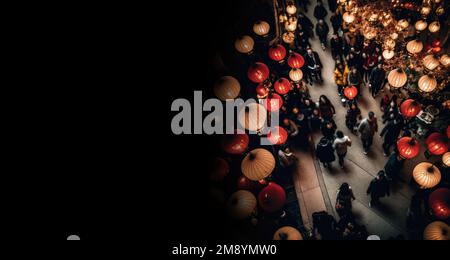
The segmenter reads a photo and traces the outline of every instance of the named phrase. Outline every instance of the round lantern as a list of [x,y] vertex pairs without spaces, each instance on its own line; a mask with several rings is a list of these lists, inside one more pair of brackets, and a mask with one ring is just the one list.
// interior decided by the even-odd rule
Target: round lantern
[[440,23],[437,21],[433,21],[435,22],[430,23],[429,27],[428,27],[430,32],[434,33],[439,31],[440,29]]
[[272,96],[264,100],[264,106],[266,107],[267,111],[272,112],[278,111],[282,106],[283,104],[283,100],[281,96],[277,94],[272,94]]
[[352,14],[348,12],[345,12],[343,15],[343,20],[347,23],[351,23],[355,20],[355,16]]
[[254,46],[254,40],[249,36],[245,35],[243,36],[238,38],[235,42],[235,49],[239,52],[245,54],[251,54],[253,50]]
[[432,164],[427,162],[422,162],[415,166],[413,170],[413,177],[415,181],[419,184],[421,189],[427,189],[431,188],[435,186],[440,182],[441,178],[441,174],[438,168]]
[[421,77],[418,82],[418,86],[421,91],[427,93],[431,92],[435,90],[437,86],[437,82],[435,78],[433,76],[425,75]]
[[286,13],[290,15],[294,15],[297,11],[297,10],[296,6],[292,3],[289,3],[286,8]]
[[255,181],[253,181],[242,175],[238,178],[237,187],[238,190],[246,190],[254,192],[260,189],[261,184],[259,182]]
[[408,42],[406,47],[408,52],[414,54],[416,54],[422,51],[423,47],[423,43],[421,41],[417,40],[413,40],[409,42]]
[[267,36],[270,30],[270,26],[267,22],[263,21],[257,21],[253,26],[253,30],[256,35],[263,36]]
[[394,32],[395,33],[393,33],[390,35],[391,39],[396,40],[398,38],[398,34]]
[[294,52],[290,54],[288,60],[288,64],[291,68],[295,68],[299,69],[304,65],[305,61],[303,57],[299,54]]
[[297,27],[297,23],[293,22],[291,22],[287,21],[285,24],[285,30],[289,32],[293,32],[295,31]]
[[273,182],[270,182],[266,187],[262,189],[258,195],[258,201],[261,208],[265,211],[271,213],[275,212],[281,209],[283,206],[286,200],[286,196],[285,192],[283,188],[277,184]]
[[294,33],[290,32],[285,32],[284,34],[283,32],[282,38],[285,43],[290,44],[294,42],[295,38],[295,37]]
[[382,54],[384,59],[388,60],[394,57],[395,54],[394,51],[390,50],[384,50]]
[[374,28],[370,27],[366,27],[363,31],[363,35],[366,39],[370,40],[376,37],[377,33],[377,32]]
[[420,11],[420,13],[424,16],[428,15],[431,11],[431,7],[429,6],[423,6]]
[[386,48],[391,49],[395,48],[396,44],[397,43],[393,40],[395,39],[389,38],[387,38],[384,43],[386,47]]
[[284,95],[288,93],[291,89],[291,83],[285,78],[281,78],[274,83],[274,87],[275,91],[281,95]]
[[239,133],[238,134],[237,129],[234,134],[229,134],[223,135],[221,145],[224,151],[230,154],[241,154],[245,152],[248,147],[249,143],[249,136],[245,133]]
[[349,86],[344,89],[344,95],[350,100],[352,100],[357,96],[358,92],[357,88],[354,86]]
[[415,29],[419,31],[422,31],[426,29],[428,24],[427,23],[426,21],[420,20],[416,22],[415,25]]
[[257,131],[261,129],[264,125],[266,121],[267,115],[267,111],[264,106],[261,105],[257,103],[250,103],[250,104],[244,107],[239,111],[238,115],[238,119],[241,126],[250,131]]
[[287,140],[288,138],[288,134],[286,130],[282,127],[276,126],[270,129],[267,136],[269,142],[275,145],[280,145],[284,144]]
[[402,69],[395,69],[391,71],[390,71],[388,75],[388,81],[391,86],[395,88],[400,88],[406,84],[407,80],[407,76],[405,72],[404,73]]
[[401,29],[405,29],[408,28],[409,24],[410,23],[406,20],[404,19],[400,19],[402,20],[399,20],[397,24]]
[[439,188],[434,191],[431,194],[428,201],[433,215],[439,219],[446,220],[444,219],[450,218],[450,189],[446,188]]
[[257,148],[249,152],[249,153],[243,160],[241,164],[241,170],[245,176],[251,180],[258,181],[263,179],[270,175],[275,167],[275,160],[273,156],[270,152],[265,149],[261,148]]
[[410,137],[401,137],[397,142],[397,146],[399,153],[399,155],[403,158],[407,159],[411,159],[415,157],[419,154],[420,148],[420,144],[414,139]]
[[214,158],[212,162],[212,166],[209,177],[210,177],[210,180],[216,182],[222,181],[228,174],[230,170],[230,168],[228,162],[221,158],[218,157]]
[[268,96],[269,92],[269,90],[262,84],[261,84],[257,86],[256,90],[257,98],[262,99],[266,98]]
[[257,62],[250,66],[250,67],[248,70],[248,71],[247,75],[250,80],[255,83],[261,83],[265,81],[269,76],[269,69],[265,64],[260,62]]
[[421,110],[421,104],[416,101],[412,99],[407,99],[401,104],[400,109],[402,115],[406,118],[412,118],[416,116]]
[[279,62],[283,61],[286,56],[286,50],[281,44],[277,44],[270,47],[268,52],[269,58],[275,61]]
[[447,152],[443,155],[442,160],[443,163],[446,167],[450,167],[450,152]]
[[423,235],[425,240],[450,240],[450,227],[445,223],[441,221],[435,221],[429,224],[428,224],[424,231],[424,235]]
[[437,40],[432,41],[432,46],[434,47],[438,47],[442,44],[441,43],[440,41],[436,39]]
[[439,66],[439,60],[432,54],[428,55],[423,58],[423,65],[429,70],[433,70],[437,67]]
[[445,9],[441,6],[436,9],[436,14],[439,16],[444,14],[445,13]]
[[296,228],[289,226],[285,226],[280,228],[275,232],[273,239],[274,240],[278,241],[279,240],[303,240],[303,238],[301,234]]
[[215,84],[213,89],[214,93],[220,100],[225,101],[229,99],[234,99],[238,97],[240,93],[240,84],[238,80],[233,77],[229,76],[225,76],[221,78],[215,83]]
[[250,217],[255,210],[256,209],[257,201],[255,197],[251,192],[244,190],[239,190],[232,194],[227,203],[228,213],[232,218],[241,220]]
[[429,152],[434,155],[441,155],[447,152],[449,148],[448,139],[445,135],[436,132],[427,137],[426,142],[427,147]]
[[445,54],[441,56],[439,60],[440,62],[443,66],[446,66],[450,65],[450,56],[446,54]]
[[289,72],[289,76],[292,81],[296,83],[300,82],[303,76],[302,70],[300,69],[295,68],[293,69]]

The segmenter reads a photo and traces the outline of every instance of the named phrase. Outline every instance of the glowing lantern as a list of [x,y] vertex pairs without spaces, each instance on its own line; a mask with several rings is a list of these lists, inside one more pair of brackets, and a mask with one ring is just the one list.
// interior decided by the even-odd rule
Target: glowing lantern
[[216,182],[222,181],[228,174],[230,170],[230,168],[228,162],[221,158],[217,157],[213,159],[212,164],[212,169],[211,169],[209,177],[211,181]]
[[249,153],[243,160],[241,164],[241,170],[245,176],[251,180],[256,181],[262,180],[271,174],[275,166],[275,160],[273,156],[270,152],[265,149],[261,148],[257,148],[249,152]]
[[229,215],[233,218],[241,220],[250,217],[255,210],[256,209],[257,201],[255,197],[251,192],[244,190],[239,190],[232,194],[227,203],[227,207]]
[[301,234],[296,228],[289,226],[285,226],[280,228],[274,233],[273,240],[279,241],[277,240],[303,240],[303,238]]
[[294,42],[295,38],[295,37],[294,33],[290,32],[285,32],[284,34],[283,32],[282,38],[285,43],[290,44]]
[[410,23],[406,20],[404,19],[400,19],[402,20],[399,20],[397,24],[400,29],[404,29],[408,28],[409,24]]
[[290,54],[288,60],[288,64],[291,68],[295,68],[299,69],[304,65],[305,61],[303,57],[299,54],[294,52]]
[[296,11],[297,13],[297,9],[296,7],[293,3],[289,3],[286,8],[286,10],[287,14],[291,15],[295,15]]
[[396,40],[398,38],[398,34],[394,32],[395,33],[393,33],[389,36],[394,40]]
[[377,33],[376,29],[375,29],[371,27],[367,27],[363,30],[363,34],[366,39],[370,40],[376,37]]
[[270,182],[266,187],[262,189],[258,195],[258,200],[259,204],[264,211],[271,213],[275,212],[281,209],[283,206],[286,200],[286,196],[285,192],[283,188],[277,184],[273,182]]
[[343,20],[347,23],[351,23],[355,20],[355,16],[352,14],[348,12],[345,12],[343,15]]
[[357,96],[358,92],[357,88],[354,86],[349,86],[344,89],[344,95],[350,100],[352,100]]
[[224,151],[230,154],[241,154],[245,152],[248,147],[249,143],[249,136],[245,133],[240,133],[236,130],[234,134],[227,134],[222,137],[221,145]]
[[265,81],[269,76],[269,69],[265,64],[260,62],[257,62],[250,66],[250,67],[248,70],[248,71],[247,75],[250,80],[255,83],[261,83]]
[[408,52],[414,54],[416,54],[422,51],[423,47],[423,43],[421,41],[417,40],[413,40],[409,42],[408,42],[406,46]]
[[440,29],[440,23],[437,21],[435,21],[431,23],[430,24],[428,28],[430,32],[434,33],[439,31]]
[[268,136],[267,134],[268,139],[272,144],[277,145],[281,145],[285,143],[287,141],[288,135],[287,131],[283,128],[278,126],[274,127],[272,127],[269,131]]
[[289,76],[292,81],[296,83],[300,82],[303,76],[302,70],[300,69],[295,68],[293,69],[289,72]]
[[279,62],[283,61],[286,56],[286,49],[280,44],[278,44],[270,47],[268,52],[269,58],[275,61]]
[[440,16],[441,15],[445,13],[445,9],[441,6],[436,9],[436,14]]
[[431,11],[431,7],[429,6],[423,6],[420,11],[420,13],[424,16],[428,15]]
[[437,82],[435,78],[433,76],[425,75],[419,79],[418,84],[419,89],[424,92],[427,93],[431,92],[435,90],[437,86]]
[[450,240],[450,227],[445,223],[441,221],[435,221],[429,224],[428,224],[424,231],[424,235],[423,235],[425,240]]
[[450,152],[447,152],[443,155],[442,160],[443,164],[448,167],[450,167]]
[[402,114],[405,118],[412,118],[416,116],[421,110],[421,104],[416,101],[412,99],[407,99],[402,104],[401,103],[400,110]]
[[272,94],[272,96],[271,97],[264,100],[264,105],[267,109],[267,111],[272,112],[278,111],[282,106],[283,104],[283,100],[281,96],[277,94]]
[[391,86],[395,88],[400,88],[406,84],[407,80],[407,76],[405,72],[403,72],[403,70],[399,68],[400,69],[395,69],[388,73],[388,81]]
[[413,177],[415,181],[419,184],[421,189],[426,189],[431,188],[435,186],[440,182],[441,178],[441,174],[438,168],[432,164],[427,162],[422,162],[415,166],[413,170]]
[[274,87],[275,91],[281,95],[284,95],[288,93],[291,89],[291,83],[285,78],[281,78],[274,83]]
[[264,106],[261,105],[257,103],[250,103],[250,104],[244,107],[239,111],[238,115],[238,119],[241,126],[250,131],[257,131],[261,129],[264,125],[266,121],[267,115],[267,111]]
[[446,66],[450,65],[450,56],[446,54],[445,54],[441,56],[439,60],[440,62],[443,66]]
[[240,93],[240,84],[238,80],[233,77],[229,76],[225,76],[221,78],[215,83],[215,84],[213,89],[214,93],[220,100],[225,101],[230,99],[234,99],[238,97]]
[[415,25],[415,29],[419,31],[422,31],[426,29],[428,24],[427,23],[426,21],[420,20],[416,22]]
[[257,98],[262,99],[266,98],[268,96],[269,92],[269,90],[262,84],[261,84],[257,86],[256,90]]
[[235,49],[239,52],[245,54],[251,54],[254,48],[254,40],[249,36],[245,35],[243,36],[238,38],[235,42]]
[[395,48],[396,44],[397,43],[393,40],[395,39],[389,38],[387,38],[384,44],[385,44],[386,48],[391,49]]
[[411,159],[415,157],[419,154],[420,149],[420,145],[417,141],[410,137],[401,137],[397,142],[397,146],[399,153],[401,157],[407,159]]
[[446,136],[440,133],[435,132],[428,136],[426,140],[427,147],[429,152],[434,155],[441,155],[447,152],[449,148],[448,139]]
[[439,60],[433,55],[432,54],[425,56],[423,59],[423,65],[429,70],[433,70],[437,67],[439,66]]
[[256,35],[263,36],[267,36],[270,30],[270,26],[267,22],[263,21],[257,21],[253,26],[253,30]]
[[428,202],[433,214],[436,217],[443,220],[450,218],[450,189],[444,188],[439,188],[434,191],[430,194]]
[[285,30],[289,32],[293,32],[295,31],[297,27],[297,23],[295,22],[291,22],[287,21],[286,23],[285,21]]
[[395,54],[394,51],[390,50],[384,50],[382,54],[384,59],[388,60],[394,57]]

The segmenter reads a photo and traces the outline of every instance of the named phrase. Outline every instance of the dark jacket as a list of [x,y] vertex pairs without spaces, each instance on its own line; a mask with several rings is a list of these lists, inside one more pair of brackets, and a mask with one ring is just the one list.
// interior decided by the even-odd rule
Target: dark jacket
[[316,26],[315,31],[316,29],[316,34],[320,37],[326,37],[329,31],[329,28],[327,24],[325,23],[324,22],[321,26],[321,24],[317,23]]
[[327,11],[323,5],[317,5],[314,10],[314,17],[319,20],[320,19],[324,19],[326,16],[328,12]]
[[312,57],[308,54],[305,55],[304,59],[306,64],[309,69],[313,69],[315,66],[316,65],[320,65],[318,66],[322,67],[322,65],[321,61],[317,52],[313,51],[312,56],[314,57]]
[[389,182],[388,181],[385,177],[380,177],[382,178],[376,177],[378,178],[375,178],[371,181],[367,190],[367,194],[371,194],[376,197],[379,197],[390,196],[389,186]]
[[402,160],[398,161],[397,158],[398,154],[394,153],[388,158],[387,164],[386,162],[384,169],[387,176],[392,178],[393,176],[397,176],[399,175],[404,163],[404,160]]
[[333,57],[333,58],[341,53],[342,53],[343,49],[343,43],[341,38],[339,37],[335,38],[331,38],[330,40],[330,44]]
[[[337,127],[334,121],[335,120],[329,120],[331,121],[326,120],[322,123],[321,127],[321,131],[324,137],[329,138],[334,138],[334,135],[336,131]],[[331,122],[332,123],[332,127],[331,129],[326,127],[327,124]]]
[[385,72],[384,70],[377,67],[376,67],[371,71],[369,81],[373,88],[374,87],[379,88],[384,81],[385,79]]
[[384,142],[389,144],[393,144],[397,139],[401,131],[401,127],[397,124],[397,120],[392,120],[388,122],[382,130],[380,134],[380,136],[383,136],[384,134]]
[[353,73],[354,72],[350,72],[348,76],[348,84],[350,85],[352,85],[359,86],[357,85],[361,84],[362,80],[361,76],[359,72]]
[[322,138],[318,144],[317,143],[316,151],[316,155],[322,163],[326,163],[333,162],[335,159],[334,149],[333,149],[331,141],[326,138]]
[[341,15],[339,14],[334,14],[330,17],[330,21],[332,26],[335,31],[336,31],[342,26],[342,22],[343,20]]

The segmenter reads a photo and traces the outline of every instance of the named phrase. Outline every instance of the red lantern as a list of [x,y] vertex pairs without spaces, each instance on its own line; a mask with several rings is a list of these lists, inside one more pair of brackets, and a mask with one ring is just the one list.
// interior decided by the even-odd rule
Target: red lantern
[[401,103],[400,110],[402,114],[405,118],[412,118],[416,116],[421,110],[421,104],[416,101],[412,99],[407,99],[402,104]]
[[237,129],[234,134],[232,134],[224,135],[222,139],[222,147],[224,151],[230,154],[241,154],[247,150],[249,143],[249,136],[245,133],[237,133]]
[[434,216],[435,216],[440,219],[445,219],[450,218],[450,189],[444,188],[439,188],[434,191],[430,194],[428,202]]
[[262,189],[258,196],[258,199],[260,207],[265,211],[271,213],[275,212],[281,209],[283,206],[286,200],[286,196],[285,192],[283,188],[277,184],[273,182],[270,182],[266,187]]
[[276,145],[281,145],[285,143],[287,141],[288,135],[287,131],[282,127],[276,126],[271,128],[267,136],[269,141],[273,144]]
[[303,57],[299,54],[294,52],[290,54],[288,60],[288,64],[291,68],[295,68],[299,69],[303,66],[305,62]]
[[420,144],[414,139],[410,137],[401,137],[397,142],[397,146],[399,153],[401,157],[407,159],[411,159],[415,157],[419,154],[420,148]]
[[277,111],[281,108],[283,104],[283,100],[281,96],[277,94],[272,94],[272,97],[268,98],[265,101],[264,99],[264,104],[266,108],[269,112],[273,112]]
[[434,47],[433,49],[433,53],[439,53],[441,51],[441,47]]
[[260,99],[266,98],[269,93],[268,89],[263,85],[261,84],[257,86],[256,91],[257,97]]
[[437,155],[441,155],[448,151],[449,148],[448,139],[445,135],[435,132],[437,133],[432,133],[426,140],[427,147],[429,152],[432,154]]
[[257,62],[250,66],[250,67],[248,70],[248,77],[252,82],[257,83],[261,83],[265,81],[269,76],[269,69],[265,64],[260,62]]
[[352,100],[357,96],[358,92],[357,88],[354,86],[349,87],[351,86],[344,88],[344,95],[350,100]]
[[440,47],[441,43],[439,40],[435,40],[432,42],[432,46],[435,47]]
[[275,91],[281,95],[285,95],[286,94],[290,91],[291,87],[291,83],[285,78],[281,78],[274,83],[274,87]]
[[283,61],[286,56],[286,49],[280,44],[278,44],[270,47],[268,52],[269,58],[275,61],[279,62]]
[[237,187],[238,190],[247,190],[253,192],[254,192],[258,191],[261,187],[261,185],[256,181],[252,181],[243,175],[238,178]]

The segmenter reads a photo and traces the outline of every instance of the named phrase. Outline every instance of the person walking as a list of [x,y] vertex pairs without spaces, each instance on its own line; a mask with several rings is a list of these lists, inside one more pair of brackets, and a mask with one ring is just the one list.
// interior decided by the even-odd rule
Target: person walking
[[337,86],[339,96],[342,96],[345,86],[347,86],[347,82],[349,70],[348,67],[341,63],[338,63],[334,72],[334,80]]
[[330,100],[324,95],[321,95],[319,98],[319,107],[320,113],[322,118],[326,120],[327,119],[331,119],[336,112],[335,108],[332,104]]
[[316,150],[316,158],[322,162],[325,168],[327,168],[331,169],[331,164],[335,159],[334,151],[330,140],[324,137],[323,137],[317,145]]
[[329,29],[328,25],[323,21],[325,20],[320,19],[316,25],[316,34],[318,35],[321,45],[322,49],[325,50],[327,46],[327,38],[329,30]]
[[377,119],[374,114],[371,110],[368,114],[368,118],[363,119],[360,124],[358,128],[358,131],[361,135],[361,139],[364,151],[363,152],[366,156],[373,142],[373,137],[376,131],[377,133],[378,131]]
[[384,169],[386,176],[389,180],[397,180],[399,179],[399,175],[403,167],[405,159],[401,157],[398,153],[392,153],[394,154],[390,155],[384,167]]
[[342,131],[337,131],[336,134],[336,139],[334,140],[333,147],[335,150],[338,157],[339,164],[343,169],[344,167],[344,159],[347,153],[347,148],[351,146],[352,142],[350,138],[348,136],[344,135]]
[[352,209],[352,200],[355,200],[355,197],[351,188],[348,183],[344,182],[340,187],[337,192],[337,197],[335,207],[338,214],[341,218],[347,216],[347,217],[352,215],[351,211]]
[[343,52],[343,43],[342,38],[340,38],[337,34],[333,34],[330,40],[330,45],[331,49],[332,57],[336,62],[338,61],[342,61],[339,63],[343,63],[343,58],[342,60]]
[[384,70],[382,67],[382,63],[380,63],[370,72],[369,81],[369,87],[371,91],[372,97],[375,98],[384,85],[386,75]]
[[361,111],[358,107],[356,102],[353,101],[349,103],[349,108],[347,111],[346,118],[346,122],[345,122],[348,129],[352,131],[352,133],[355,133],[355,128],[357,124],[358,119],[361,120]]
[[309,82],[311,86],[313,81],[313,76],[315,77],[317,81],[322,82],[323,82],[321,72],[322,64],[320,59],[318,53],[314,51],[310,48],[307,48],[307,53],[305,57],[305,61],[308,70],[306,74],[307,82]]
[[324,6],[321,0],[317,0],[317,4],[315,8],[314,9],[314,17],[318,20],[322,20],[327,16],[328,12]]
[[341,29],[343,20],[342,16],[338,10],[332,14],[330,18],[330,22],[332,26],[334,35],[339,33],[339,29]]
[[395,144],[396,140],[397,140],[402,128],[400,125],[399,119],[395,119],[393,114],[391,114],[392,119],[388,121],[388,122],[382,130],[380,134],[380,138],[384,136],[384,141],[382,145],[383,150],[383,154],[386,158],[390,153],[390,148]]
[[379,199],[382,197],[386,196],[390,196],[390,194],[389,183],[387,179],[384,171],[379,171],[376,177],[371,181],[367,190],[367,194],[371,196],[371,200],[369,203],[369,207],[371,207],[379,204],[380,203]]
[[323,136],[333,142],[335,138],[335,133],[337,128],[336,124],[333,119],[328,119],[324,121],[321,126],[321,129]]

